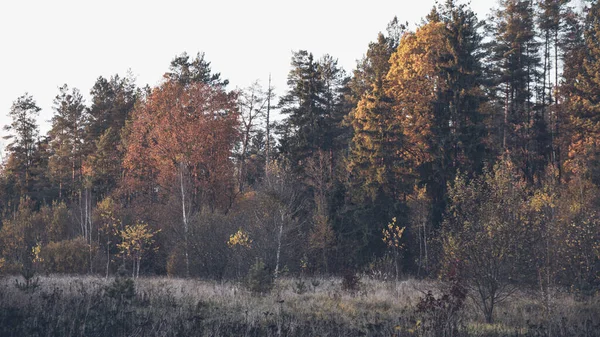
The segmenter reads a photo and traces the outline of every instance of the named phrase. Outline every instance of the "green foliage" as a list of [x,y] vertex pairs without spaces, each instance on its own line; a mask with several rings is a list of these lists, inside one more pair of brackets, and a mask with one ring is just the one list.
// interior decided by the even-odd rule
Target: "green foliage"
[[224,87],[230,82],[227,80],[221,80],[220,73],[212,73],[210,65],[211,63],[205,60],[205,53],[198,52],[196,56],[190,60],[190,56],[185,52],[172,59],[170,66],[170,72],[165,73],[164,77],[172,81],[178,82],[183,85],[187,85],[198,82],[208,84],[212,86],[217,86]]
[[74,193],[82,188],[83,177],[82,172],[83,161],[86,151],[84,141],[87,116],[82,94],[75,88],[70,90],[66,84],[59,88],[60,93],[56,97],[54,101],[54,107],[55,113],[52,119],[52,127],[49,133],[51,140],[50,144],[52,152],[48,166],[53,180],[59,188],[59,200],[65,200],[70,199],[74,197]]
[[36,122],[37,116],[41,109],[37,105],[33,97],[27,93],[17,98],[18,99],[12,105],[8,115],[12,121],[2,129],[7,133],[2,137],[9,142],[6,148],[8,159],[2,169],[12,179],[9,181],[13,187],[13,203],[18,204],[20,198],[27,197],[31,198],[34,193],[33,189],[35,182],[37,170],[36,164],[41,164],[35,160],[38,147],[38,140],[39,130]]
[[274,278],[273,273],[264,263],[261,259],[257,259],[255,263],[251,267],[246,278],[246,287],[252,292],[258,294],[268,294],[272,289],[274,285]]
[[106,287],[105,291],[107,296],[118,300],[120,303],[124,301],[130,301],[134,298],[135,294],[135,284],[132,278],[128,277],[128,274],[124,265],[121,265],[118,270],[118,274],[110,285]]
[[282,114],[288,116],[279,131],[280,135],[280,151],[283,156],[290,161],[291,167],[298,172],[303,172],[303,166],[298,164],[303,162],[318,150],[329,150],[336,147],[334,141],[339,131],[339,123],[342,117],[341,102],[341,93],[344,74],[337,64],[337,60],[328,55],[319,60],[314,59],[313,54],[303,50],[293,53],[291,64],[292,68],[288,75],[288,91],[280,100],[279,104]]
[[305,293],[308,289],[305,279],[299,278],[294,284],[293,289],[295,293],[300,295]]

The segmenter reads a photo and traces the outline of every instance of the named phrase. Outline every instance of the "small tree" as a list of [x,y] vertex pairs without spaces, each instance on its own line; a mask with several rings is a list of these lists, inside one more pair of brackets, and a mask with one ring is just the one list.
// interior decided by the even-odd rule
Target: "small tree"
[[100,221],[99,230],[101,234],[105,245],[107,262],[106,260],[106,278],[109,275],[111,259],[111,250],[116,246],[115,243],[118,239],[119,234],[119,229],[122,228],[122,221],[116,216],[115,211],[116,206],[113,200],[109,197],[99,202],[97,207],[97,211],[99,214]]
[[237,262],[237,272],[239,277],[239,273],[241,261],[241,257],[246,249],[250,249],[252,245],[252,239],[250,239],[248,233],[239,228],[237,232],[231,235],[230,236],[227,242],[227,246],[231,249],[235,250],[236,254],[235,253],[235,258]]
[[153,231],[149,228],[148,224],[139,221],[134,225],[127,225],[124,230],[120,231],[122,242],[117,245],[123,255],[132,259],[133,265],[132,277],[139,277],[139,271],[142,257],[147,252],[152,250],[157,251],[159,247],[153,247],[155,241],[154,236],[161,230]]
[[470,294],[473,294],[488,323],[492,323],[494,306],[505,299],[514,289],[513,285],[517,279],[525,277],[532,268],[528,264],[528,250],[526,218],[527,189],[525,180],[521,177],[508,159],[504,159],[489,172],[468,182],[460,174],[455,180],[453,186],[449,186],[449,204],[442,234],[443,245],[446,269],[458,268],[459,278],[466,280],[471,288]]
[[399,272],[398,259],[401,250],[403,249],[404,245],[400,242],[404,233],[405,227],[399,227],[396,223],[396,217],[394,217],[387,227],[383,229],[383,241],[387,246],[393,253],[394,258],[395,274],[395,280],[398,281]]

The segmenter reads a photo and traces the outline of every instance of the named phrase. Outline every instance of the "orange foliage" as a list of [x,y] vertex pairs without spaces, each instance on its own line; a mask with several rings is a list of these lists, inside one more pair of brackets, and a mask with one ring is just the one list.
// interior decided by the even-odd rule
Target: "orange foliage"
[[145,102],[135,109],[126,142],[127,151],[124,160],[125,175],[124,186],[129,193],[136,192],[157,193],[161,195],[179,187],[181,180],[185,179],[186,188],[192,188],[196,206],[208,203],[213,207],[226,201],[233,186],[233,164],[231,160],[233,147],[238,138],[238,114],[235,103],[235,94],[226,92],[220,88],[210,86],[203,83],[195,83],[185,86],[172,82],[166,82],[162,85],[154,89]]
[[406,151],[417,166],[431,160],[431,145],[432,129],[434,121],[433,105],[444,82],[439,76],[439,61],[442,55],[447,52],[447,44],[444,34],[444,24],[432,22],[420,28],[414,33],[408,33],[404,35],[397,50],[390,59],[391,67],[387,76],[388,84],[387,94],[395,99],[394,110],[406,138]]

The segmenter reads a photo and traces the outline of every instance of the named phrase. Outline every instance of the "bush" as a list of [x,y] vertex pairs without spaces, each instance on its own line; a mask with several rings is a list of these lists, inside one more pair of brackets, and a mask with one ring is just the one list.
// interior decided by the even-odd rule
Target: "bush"
[[463,308],[467,293],[466,289],[458,278],[453,277],[447,283],[440,296],[437,299],[430,290],[417,304],[417,313],[421,315],[422,323],[421,327],[423,335],[442,336],[452,336],[458,334],[461,317],[460,312]]
[[307,286],[305,281],[301,278],[300,278],[294,283],[293,288],[293,289],[295,293],[300,295],[305,293],[307,290]]
[[273,274],[270,269],[266,266],[262,260],[257,259],[254,265],[250,269],[247,276],[246,281],[246,285],[249,290],[254,293],[264,294],[269,293],[272,289],[274,285],[274,279]]
[[21,275],[25,282],[20,282],[17,280],[15,280],[15,286],[20,290],[27,293],[33,293],[39,286],[39,277],[34,278],[35,276],[35,269],[30,266],[26,263],[21,270]]
[[[82,236],[71,240],[65,240],[57,242],[51,242],[41,249],[40,256],[41,254],[43,269],[48,273],[77,273],[82,274],[87,272],[89,268],[90,248],[86,241]],[[96,247],[92,246],[91,254],[95,254]]]
[[342,282],[342,290],[343,290],[353,295],[356,295],[360,290],[361,284],[360,280],[360,276],[354,272],[350,271],[346,271],[343,275]]
[[132,300],[135,295],[135,285],[133,279],[129,277],[126,269],[123,265],[119,268],[116,279],[106,288],[106,296],[119,300],[120,302],[125,300],[129,301]]

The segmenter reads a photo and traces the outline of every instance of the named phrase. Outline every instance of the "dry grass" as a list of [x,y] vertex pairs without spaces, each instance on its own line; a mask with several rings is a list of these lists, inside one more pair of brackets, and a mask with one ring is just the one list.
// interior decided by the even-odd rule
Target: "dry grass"
[[[132,300],[111,298],[105,291],[114,281],[96,277],[54,276],[40,278],[39,286],[34,292],[24,292],[15,287],[14,276],[0,280],[0,336],[314,336],[398,336],[437,335],[435,331],[427,330],[424,316],[415,310],[416,305],[427,290],[440,291],[437,283],[432,281],[405,280],[397,283],[363,279],[359,291],[354,295],[342,290],[340,278],[310,278],[303,280],[287,278],[277,280],[271,293],[267,295],[251,294],[241,283],[165,278],[142,278],[135,281],[135,296]],[[495,336],[518,335],[543,336],[551,332],[553,336],[597,336],[595,329],[599,329],[600,305],[598,298],[578,300],[571,294],[556,292],[547,311],[535,295],[524,292],[516,295],[498,308],[496,324],[490,325],[483,324],[472,303],[468,303],[461,314],[459,335],[480,336]]]

